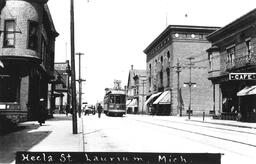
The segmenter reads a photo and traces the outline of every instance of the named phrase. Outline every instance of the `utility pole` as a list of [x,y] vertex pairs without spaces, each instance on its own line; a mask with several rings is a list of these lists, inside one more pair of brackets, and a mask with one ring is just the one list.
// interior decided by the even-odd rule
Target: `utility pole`
[[142,81],[143,88],[142,97],[142,113],[143,115],[144,107],[144,95],[145,97],[144,92],[144,88],[145,82],[148,80],[144,79]]
[[177,108],[179,112],[179,115],[181,118],[182,114],[182,110],[180,102],[180,89],[179,91],[180,87],[180,83],[179,85],[180,81],[180,76],[181,68],[179,60],[179,57],[177,60],[176,66],[174,66],[171,68],[176,68],[177,78],[177,101],[178,105]]
[[189,86],[189,92],[190,96],[189,101],[188,113],[188,117],[190,120],[190,116],[192,112],[191,107],[191,87],[192,85],[196,85],[196,83],[192,82],[191,79],[191,71],[192,67],[194,64],[193,65],[192,61],[194,58],[195,57],[190,57],[186,59],[190,60],[189,61],[189,82],[185,82],[184,84]]
[[74,33],[74,2],[75,1],[71,0],[70,9],[70,19],[71,43],[71,79],[72,97],[72,107],[73,111],[72,115],[73,133],[73,134],[77,134],[77,119],[76,102],[76,86],[75,79],[76,81],[75,74],[75,50]]
[[87,80],[81,79],[81,55],[85,55],[82,53],[76,53],[76,55],[79,55],[79,79],[77,80],[79,84],[79,97],[78,112],[79,118],[81,118],[81,111],[82,101],[81,103],[82,99],[82,82]]
[[66,112],[70,111],[70,81],[71,71],[69,63],[69,60],[66,60],[67,67],[66,67],[67,81],[67,105],[68,107]]

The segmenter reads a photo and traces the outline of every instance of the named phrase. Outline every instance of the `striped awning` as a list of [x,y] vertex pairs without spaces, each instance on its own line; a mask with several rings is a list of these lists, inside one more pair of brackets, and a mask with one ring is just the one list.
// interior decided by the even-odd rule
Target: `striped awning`
[[152,103],[155,104],[170,104],[170,99],[171,95],[170,97],[170,91],[165,91]]
[[241,90],[237,93],[237,96],[242,96],[251,95],[255,95],[256,93],[256,85],[252,86],[247,86]]
[[145,105],[147,105],[151,100],[157,96],[158,96],[163,92],[159,92],[154,94],[153,94],[146,100]]
[[132,101],[126,106],[129,107],[137,107],[137,99],[132,99]]
[[126,106],[128,106],[131,102],[133,100],[126,100]]

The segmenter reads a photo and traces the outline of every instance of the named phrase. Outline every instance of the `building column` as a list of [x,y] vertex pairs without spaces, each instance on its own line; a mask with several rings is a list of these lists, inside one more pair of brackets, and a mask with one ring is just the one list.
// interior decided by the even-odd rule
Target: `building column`
[[223,99],[222,96],[222,91],[220,85],[219,86],[219,111],[217,112],[221,113],[222,111],[222,103]]
[[213,115],[217,114],[216,113],[215,108],[215,84],[213,82]]
[[63,106],[63,96],[61,94],[60,99],[60,113],[64,113]]
[[50,105],[50,117],[53,117],[53,112],[55,109],[55,95],[54,97],[55,84],[52,83],[51,86],[51,90]]

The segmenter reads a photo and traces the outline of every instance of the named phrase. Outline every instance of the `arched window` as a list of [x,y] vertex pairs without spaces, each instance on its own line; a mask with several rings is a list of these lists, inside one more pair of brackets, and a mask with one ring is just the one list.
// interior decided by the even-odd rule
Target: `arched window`
[[170,58],[170,52],[168,50],[167,55],[168,61]]
[[171,86],[170,85],[170,69],[168,68],[166,69],[167,77],[167,87]]

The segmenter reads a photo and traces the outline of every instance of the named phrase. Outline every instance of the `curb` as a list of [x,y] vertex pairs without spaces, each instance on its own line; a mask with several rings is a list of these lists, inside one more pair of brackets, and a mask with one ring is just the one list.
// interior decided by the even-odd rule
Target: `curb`
[[243,125],[237,125],[225,123],[213,122],[206,121],[192,120],[185,120],[188,121],[200,122],[203,123],[214,124],[228,126],[237,127],[241,128],[256,129],[256,127],[249,126]]

